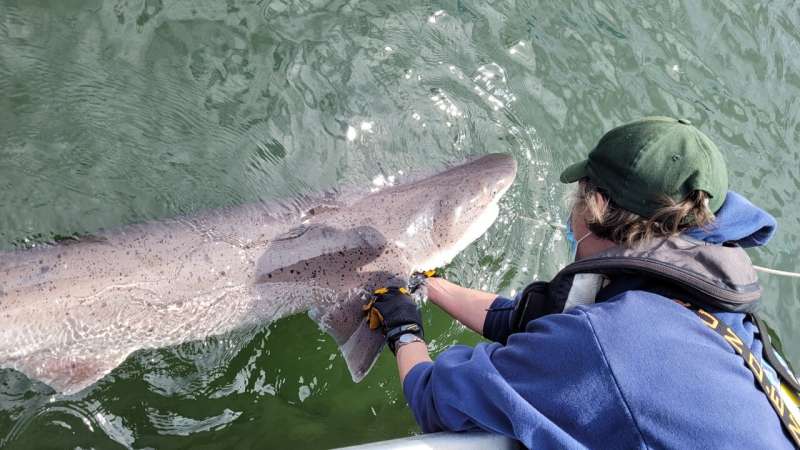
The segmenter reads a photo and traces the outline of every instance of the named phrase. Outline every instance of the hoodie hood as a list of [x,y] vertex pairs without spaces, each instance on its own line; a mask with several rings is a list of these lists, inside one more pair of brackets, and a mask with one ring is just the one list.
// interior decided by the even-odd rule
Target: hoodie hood
[[688,236],[712,244],[734,243],[741,247],[752,247],[765,245],[775,234],[777,227],[776,219],[765,211],[758,207],[736,192],[729,191],[723,204],[716,214],[714,222],[704,228],[693,228],[683,233]]

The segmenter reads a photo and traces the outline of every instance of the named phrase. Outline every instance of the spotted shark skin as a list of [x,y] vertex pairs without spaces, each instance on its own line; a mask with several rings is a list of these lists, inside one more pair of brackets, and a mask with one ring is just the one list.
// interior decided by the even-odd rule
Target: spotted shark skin
[[516,177],[516,163],[510,155],[490,154],[425,177],[372,192],[334,198],[306,210],[306,214],[282,211],[263,203],[227,208],[188,217],[128,226],[67,245],[60,244],[0,254],[0,367],[15,369],[66,394],[78,392],[98,381],[137,349],[166,347],[251,327],[262,326],[286,316],[306,311],[338,343],[354,381],[360,381],[368,372],[383,346],[382,336],[366,326],[361,308],[364,290],[405,282],[411,272],[444,265],[491,227],[498,214],[498,202]]

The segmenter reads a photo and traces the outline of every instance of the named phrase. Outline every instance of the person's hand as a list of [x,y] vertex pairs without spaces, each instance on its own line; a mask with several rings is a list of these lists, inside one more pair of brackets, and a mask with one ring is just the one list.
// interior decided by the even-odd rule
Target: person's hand
[[442,273],[442,269],[432,269],[428,270],[419,272],[415,272],[409,277],[409,281],[408,285],[411,293],[416,293],[418,289],[424,288],[427,283],[428,279],[440,277]]
[[404,334],[413,334],[423,339],[423,332],[421,314],[409,291],[405,288],[390,287],[374,290],[370,300],[363,308],[368,319],[370,329],[380,329],[385,336],[389,347],[394,354],[396,341]]
[[435,303],[436,303],[436,298],[430,299],[431,292],[436,295],[435,288],[432,292],[429,288],[430,285],[442,280],[443,273],[442,269],[434,269],[426,271],[415,272],[410,276],[408,284],[410,293],[414,294],[414,298],[418,299],[427,298]]

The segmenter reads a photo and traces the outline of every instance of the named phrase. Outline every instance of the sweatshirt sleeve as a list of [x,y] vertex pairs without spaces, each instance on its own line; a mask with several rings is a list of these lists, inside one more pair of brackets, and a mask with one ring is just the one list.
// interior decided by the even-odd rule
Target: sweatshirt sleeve
[[511,333],[511,317],[513,313],[515,302],[510,299],[498,295],[488,309],[486,317],[483,326],[482,335],[486,338],[495,342],[505,343]]
[[[626,409],[587,317],[579,307],[567,313],[550,315],[531,322],[526,331],[511,335],[506,346],[496,343],[482,343],[473,348],[457,344],[439,355],[435,362],[417,364],[405,378],[403,386],[404,394],[423,432],[484,430],[505,435],[527,443],[548,448],[603,447],[602,436],[618,435],[632,426],[622,411]],[[592,399],[592,413],[604,413],[608,420],[587,422],[586,399]],[[627,443],[632,447],[638,447],[639,442],[634,435]]]

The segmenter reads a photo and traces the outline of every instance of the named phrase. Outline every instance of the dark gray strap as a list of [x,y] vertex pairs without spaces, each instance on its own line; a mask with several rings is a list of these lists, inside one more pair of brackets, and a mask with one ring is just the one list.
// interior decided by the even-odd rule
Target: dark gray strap
[[763,320],[755,314],[751,314],[750,316],[755,323],[759,332],[764,348],[764,356],[767,361],[775,370],[783,381],[791,387],[795,392],[800,392],[800,384],[794,374],[787,370],[783,361],[779,360],[774,351],[768,329]]

